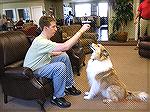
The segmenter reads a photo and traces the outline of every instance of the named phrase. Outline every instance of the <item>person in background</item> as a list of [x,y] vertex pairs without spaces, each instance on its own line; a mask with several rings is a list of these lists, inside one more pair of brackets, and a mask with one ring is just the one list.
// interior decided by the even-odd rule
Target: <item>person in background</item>
[[22,29],[24,24],[23,19],[24,18],[20,18],[18,22],[17,22],[15,26],[17,30],[18,29]]
[[72,13],[70,12],[72,11],[69,11],[69,15],[67,16],[66,20],[65,20],[67,25],[69,25],[73,24],[73,20],[74,18]]
[[143,0],[145,1],[141,2],[138,8],[136,15],[134,19],[134,24],[137,24],[138,22],[139,16],[140,18],[140,33],[138,34],[140,34],[138,40],[137,49],[138,47],[138,46],[140,39],[139,38],[143,38],[146,33],[149,37],[150,35],[150,0]]
[[13,22],[12,18],[8,17],[7,20],[7,30],[10,31],[14,29],[14,20]]
[[71,64],[69,57],[65,52],[66,51],[70,49],[78,40],[83,33],[84,32],[90,28],[90,25],[86,24],[82,26],[80,30],[71,38],[65,42],[63,43],[59,43],[53,42],[50,40],[52,36],[56,33],[57,29],[56,25],[56,21],[54,17],[55,16],[42,16],[39,21],[39,25],[42,31],[40,35],[33,40],[32,44],[26,54],[23,66],[26,67],[28,67],[32,69],[34,74],[38,76],[36,77],[46,77],[53,80],[54,90],[53,98],[51,101],[51,103],[56,105],[62,108],[66,108],[71,106],[71,104],[70,102],[65,100],[64,96],[66,95],[64,94],[76,95],[80,95],[81,93],[81,91],[75,88],[74,85],[74,81],[73,77],[74,77]]
[[2,17],[0,13],[0,31],[2,31],[2,27],[3,23],[2,22]]
[[3,31],[7,31],[7,19],[6,15],[2,15],[2,17],[0,19],[0,30]]

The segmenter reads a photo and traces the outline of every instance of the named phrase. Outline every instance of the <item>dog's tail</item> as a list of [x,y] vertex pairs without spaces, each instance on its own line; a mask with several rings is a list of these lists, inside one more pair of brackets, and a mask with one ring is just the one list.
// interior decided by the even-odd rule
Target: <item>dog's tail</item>
[[146,102],[149,100],[149,95],[145,92],[137,91],[139,92],[131,92],[129,91],[128,90],[126,99],[131,100],[138,100]]

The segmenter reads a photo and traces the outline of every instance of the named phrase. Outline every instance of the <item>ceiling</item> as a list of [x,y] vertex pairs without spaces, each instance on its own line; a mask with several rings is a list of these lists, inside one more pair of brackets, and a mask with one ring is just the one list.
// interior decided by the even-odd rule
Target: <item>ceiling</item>
[[[27,2],[28,1],[32,1],[30,0],[0,0],[0,3],[4,3],[17,2],[22,2],[26,1]],[[33,1],[37,1],[38,0],[31,0]]]
[[[99,0],[62,0],[65,2],[76,2],[74,3],[78,2],[76,3],[81,2],[86,2],[97,1]],[[30,0],[0,0],[0,3],[4,3],[13,2],[17,2],[30,1]],[[38,1],[36,0],[31,0],[33,1]],[[43,1],[44,1],[45,0],[43,0]],[[56,1],[57,1],[58,0],[56,0]]]
[[74,2],[85,2],[94,1],[98,1],[96,0],[65,0],[63,1]]

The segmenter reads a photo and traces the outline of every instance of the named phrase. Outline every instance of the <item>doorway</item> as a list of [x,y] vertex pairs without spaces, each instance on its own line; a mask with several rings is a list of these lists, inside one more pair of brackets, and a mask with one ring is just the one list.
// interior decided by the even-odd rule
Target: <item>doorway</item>
[[98,32],[99,36],[98,41],[108,41],[108,3],[106,2],[102,2],[104,3],[98,3],[98,16],[100,16],[100,28],[98,30],[99,34]]
[[41,16],[43,16],[42,12],[43,10],[42,6],[32,6],[31,9],[32,15],[32,19],[34,22],[34,23],[38,25],[39,24],[39,20]]

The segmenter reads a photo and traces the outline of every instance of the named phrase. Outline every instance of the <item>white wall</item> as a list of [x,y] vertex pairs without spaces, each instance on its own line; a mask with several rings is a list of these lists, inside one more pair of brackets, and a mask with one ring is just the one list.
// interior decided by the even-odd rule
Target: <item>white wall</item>
[[[134,22],[135,21],[130,21],[126,27],[125,26],[125,31],[129,32],[128,33],[128,38],[130,39],[137,40],[137,24],[135,27]],[[112,32],[112,17],[114,14],[111,7],[109,7],[109,15],[108,13],[109,17],[108,15],[109,19],[109,34],[113,33]],[[134,16],[135,18],[136,11],[139,4],[139,0],[134,0],[133,6],[133,10]]]
[[[16,2],[5,3],[1,3],[0,6],[0,12],[2,15],[3,9],[15,9],[16,10],[18,8],[29,8],[30,10],[30,12],[31,14],[30,13],[31,17],[32,20],[32,14],[33,16],[32,12],[31,7],[37,6],[41,6],[43,10],[45,9],[44,2],[43,0],[33,0],[35,1],[31,0],[31,1],[22,2],[18,2],[14,3]],[[19,18],[17,17],[17,21]],[[17,16],[17,12],[16,15]]]

